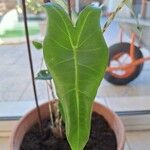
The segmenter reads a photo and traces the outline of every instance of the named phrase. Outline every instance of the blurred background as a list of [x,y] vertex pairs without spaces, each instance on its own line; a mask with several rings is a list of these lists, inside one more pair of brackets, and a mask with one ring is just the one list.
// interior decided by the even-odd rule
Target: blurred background
[[[150,46],[149,42],[150,36],[150,0],[129,0],[127,4],[123,7],[107,29],[104,34],[105,39],[109,48],[111,56],[105,77],[97,93],[96,100],[109,107],[123,116],[133,117],[133,118],[125,120],[125,124],[131,129],[142,129],[140,130],[150,129],[150,72]],[[7,118],[22,116],[29,108],[34,107],[34,99],[28,55],[25,34],[23,18],[22,1],[20,0],[0,0],[0,118],[4,120]],[[40,70],[46,69],[43,61],[42,50],[36,50],[32,44],[32,40],[42,41],[45,34],[46,24],[46,16],[42,7],[43,1],[41,0],[26,0],[27,10],[27,16],[33,62],[35,77],[37,77]],[[72,9],[76,15],[81,10],[88,4],[100,5],[103,4],[102,11],[102,15],[100,19],[100,25],[102,29],[105,24],[121,2],[121,0],[100,0],[96,1],[90,0],[71,0]],[[150,132],[128,133],[128,148],[132,150],[150,150],[150,145],[148,140],[150,136]],[[38,99],[41,102],[47,101],[49,97],[47,90],[47,85],[46,81],[40,80],[35,80],[37,89]],[[138,64],[135,66],[132,65],[133,61],[129,51],[136,46],[136,50],[134,53]],[[114,67],[123,66],[128,65],[127,69],[118,68],[116,71],[109,68]],[[64,0],[55,0],[65,7],[66,1]],[[146,148],[140,145],[144,141],[148,143],[144,144]],[[113,55],[118,53],[122,54],[117,57]],[[118,46],[122,43],[126,46]],[[136,116],[143,116],[140,119]],[[140,136],[139,143],[137,137]],[[116,49],[111,47],[115,45]],[[131,47],[132,43],[135,46]],[[51,93],[49,98],[52,98]],[[124,85],[124,81],[126,81]]]

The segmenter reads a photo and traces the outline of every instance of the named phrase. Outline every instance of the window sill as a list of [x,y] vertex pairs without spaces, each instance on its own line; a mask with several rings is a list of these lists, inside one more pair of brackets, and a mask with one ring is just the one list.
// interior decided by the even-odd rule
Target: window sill
[[[0,137],[9,137],[10,134],[12,130],[16,125],[19,119],[30,110],[34,108],[35,106],[35,105],[34,101],[21,101],[19,102],[0,102]],[[118,114],[121,114],[120,116],[125,126],[125,129],[128,130],[143,130],[150,129],[150,115],[145,114],[141,115],[130,115],[124,114],[123,116],[122,113],[118,112]],[[103,99],[98,97],[97,96],[96,101],[101,103],[107,106],[107,105]],[[40,101],[40,104],[44,102],[46,101]]]

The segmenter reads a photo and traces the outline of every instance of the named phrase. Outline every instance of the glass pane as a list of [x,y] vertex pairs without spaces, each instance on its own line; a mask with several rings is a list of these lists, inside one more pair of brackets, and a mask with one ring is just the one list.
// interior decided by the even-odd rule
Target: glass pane
[[[0,102],[13,102],[30,101],[34,101],[34,97],[33,93],[31,75],[29,62],[26,41],[24,27],[22,9],[21,1],[11,0],[6,1],[2,0],[0,2]],[[45,30],[45,16],[42,10],[38,8],[40,4],[33,0],[34,1],[27,1],[27,6],[28,24],[31,44],[31,48],[34,68],[35,76],[41,68],[42,60],[42,52],[35,49],[32,44],[32,40],[41,40]],[[42,81],[36,81],[38,98],[40,100],[46,100],[47,98],[46,87],[46,83]]]
[[[32,86],[30,67],[28,57],[27,47],[25,37],[24,26],[23,21],[21,1],[12,0],[6,1],[0,1],[0,67],[0,102],[34,102],[34,98]],[[104,79],[98,91],[97,96],[99,98],[107,105],[116,111],[120,111],[149,110],[150,106],[149,99],[150,94],[149,92],[150,86],[149,69],[150,64],[148,61],[144,63],[144,67],[140,70],[141,72],[138,77],[128,84],[121,86],[117,86],[110,83]],[[42,10],[39,9],[39,3],[38,4],[36,0],[28,1],[28,11],[27,9],[28,17],[28,23],[30,36],[31,46],[33,61],[35,77],[39,70],[44,69],[44,65],[42,62],[42,51],[35,49],[32,44],[32,40],[42,40],[45,32],[46,21],[45,20],[45,15]],[[131,14],[127,7],[125,7],[118,16],[121,18],[116,18],[104,34],[104,36],[109,47],[117,43],[121,43],[120,32],[123,28],[123,42],[128,42],[129,48],[124,50],[125,51],[130,49],[130,45],[131,41],[132,33],[136,32],[135,27],[134,19]],[[149,39],[149,27],[150,17],[149,10],[150,2],[147,2],[146,6],[140,5],[143,7],[147,7],[145,14],[141,10],[137,10],[140,23],[143,27],[142,35],[141,39],[142,41],[142,46],[137,38],[136,44],[137,46],[141,45],[138,51],[138,55],[142,57],[141,52],[145,58],[149,57],[149,49],[150,47],[148,39]],[[109,14],[113,12],[118,4],[119,0],[112,0],[106,2],[103,11],[101,19],[101,25],[103,26],[107,20]],[[111,65],[117,67],[121,64],[128,65],[132,64],[132,60],[128,52],[122,55],[122,49],[117,48],[117,50],[121,50],[121,51],[117,58],[110,62]],[[37,92],[39,101],[47,100],[48,98],[46,83],[45,81],[36,80]],[[122,69],[117,70],[113,70],[110,75],[115,75],[115,77],[119,77],[123,76],[128,77],[128,72]],[[136,67],[128,67],[132,69],[130,71],[131,75],[136,68]],[[141,15],[139,14],[142,13],[145,18],[144,21],[140,19]],[[81,1],[81,3],[85,3],[84,6],[91,2],[85,1],[87,2]],[[80,5],[81,10],[82,9],[82,5]]]
[[[109,68],[128,65],[127,69],[120,68],[107,72],[107,77],[106,77],[109,82],[105,80],[103,81],[101,86],[98,92],[98,96],[104,99],[105,103],[111,108],[116,111],[137,111],[150,110],[150,91],[149,93],[150,87],[150,80],[149,76],[150,72],[150,61],[144,61],[143,66],[141,62],[135,66],[131,66],[135,61],[138,62],[138,60],[143,58],[149,60],[150,60],[150,55],[149,51],[150,47],[149,40],[150,25],[149,10],[150,6],[149,0],[144,7],[145,10],[147,10],[143,16],[141,15],[143,6],[142,3],[138,4],[140,7],[136,8],[137,3],[133,4],[138,20],[143,29],[137,33],[137,27],[136,23],[135,18],[133,18],[128,8],[125,6],[107,30],[104,35],[108,45],[110,48],[110,61]],[[134,43],[137,47],[135,47],[134,56],[134,60],[132,59],[131,54],[131,45],[134,33],[136,35]],[[101,19],[101,24],[104,25],[107,19],[104,15]],[[122,84],[129,83],[123,85],[116,85],[111,83]],[[111,5],[111,7],[116,5],[114,0],[114,5]],[[110,13],[116,9],[112,9],[109,13]],[[131,81],[129,80],[133,80],[128,83],[127,81]],[[108,7],[107,10],[111,10]],[[141,34],[141,38],[140,36],[139,32]],[[122,44],[121,42],[122,39]]]

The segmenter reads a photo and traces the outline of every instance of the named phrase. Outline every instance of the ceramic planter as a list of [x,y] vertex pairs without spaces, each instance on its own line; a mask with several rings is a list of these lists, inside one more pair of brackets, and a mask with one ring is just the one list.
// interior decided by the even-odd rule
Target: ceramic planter
[[[106,120],[110,126],[113,130],[116,136],[117,142],[117,150],[123,150],[124,148],[125,138],[125,134],[124,127],[121,121],[117,115],[113,112],[104,106],[100,104],[96,103],[94,103],[93,107],[93,111],[99,113],[97,114],[101,114]],[[35,109],[33,109],[21,119],[16,127],[13,131],[10,140],[10,150],[20,150],[20,146],[24,137],[24,136],[33,125],[38,122],[37,110]],[[48,103],[44,103],[44,104],[40,106],[40,108],[42,119],[45,119],[50,116],[49,115]],[[55,103],[55,101],[51,102],[54,103]]]

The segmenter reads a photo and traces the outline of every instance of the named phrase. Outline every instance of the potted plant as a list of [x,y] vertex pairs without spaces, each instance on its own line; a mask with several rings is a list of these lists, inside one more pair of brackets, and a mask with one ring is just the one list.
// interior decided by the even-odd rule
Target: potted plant
[[10,149],[13,150],[48,150],[70,150],[93,150],[105,149],[112,150],[123,150],[125,138],[124,127],[118,116],[113,112],[104,106],[94,102],[97,90],[104,75],[108,60],[108,50],[102,31],[99,27],[101,8],[89,5],[84,9],[80,13],[75,24],[71,19],[71,13],[70,17],[62,7],[55,3],[46,3],[44,7],[47,13],[48,23],[46,35],[42,44],[38,43],[34,44],[39,48],[43,47],[43,53],[45,62],[49,72],[50,72],[55,84],[57,95],[59,100],[55,100],[46,103],[40,106],[40,110],[42,121],[43,130],[40,132],[37,125],[38,119],[37,110],[35,109],[31,110],[28,114],[23,117],[12,134],[10,142]]

